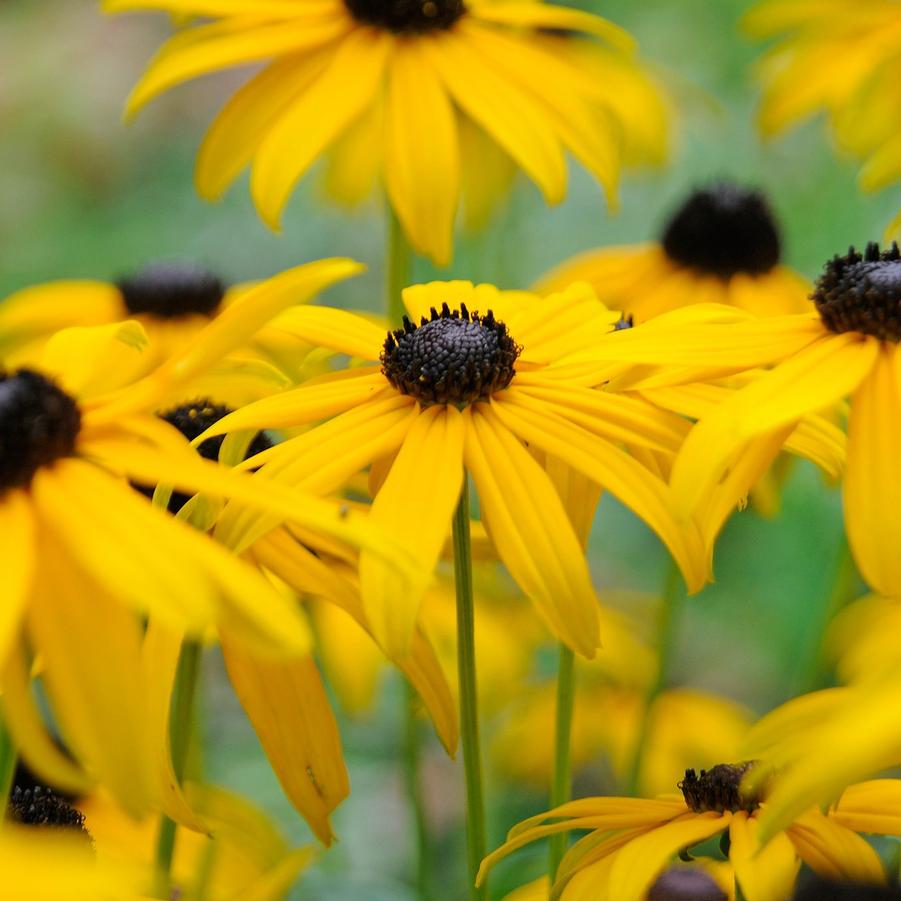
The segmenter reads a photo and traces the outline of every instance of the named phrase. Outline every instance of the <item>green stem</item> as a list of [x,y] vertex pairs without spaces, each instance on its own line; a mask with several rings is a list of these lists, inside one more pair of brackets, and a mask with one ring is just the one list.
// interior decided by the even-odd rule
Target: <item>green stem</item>
[[[549,805],[552,809],[565,803],[571,799],[572,781],[571,738],[575,696],[575,681],[574,652],[561,642],[559,650],[559,660],[557,682],[554,768]],[[550,836],[548,869],[551,885],[554,882],[559,865],[567,846],[567,838],[565,832]]]
[[453,522],[453,537],[457,616],[458,668],[461,740],[465,773],[466,799],[468,871],[472,899],[487,899],[487,882],[477,889],[475,885],[476,875],[486,851],[486,837],[479,732],[474,634],[474,612],[470,526],[469,483],[468,477],[464,477],[463,487]]
[[825,633],[832,619],[854,595],[857,577],[857,572],[846,537],[843,530],[838,551],[838,560],[830,594],[819,615],[811,625],[816,641],[809,647],[806,660],[800,666],[801,679],[800,693],[807,693],[822,687],[827,673],[823,657]]
[[386,315],[390,323],[394,326],[400,325],[405,314],[405,310],[402,300],[402,290],[410,284],[413,254],[401,224],[390,202],[386,199],[386,217],[387,241],[385,263],[386,296],[385,305]]
[[0,810],[0,822],[4,819],[9,796],[12,789],[17,760],[17,751],[10,732],[7,728],[4,720],[0,716],[0,802],[2,806]]
[[656,676],[646,693],[628,775],[627,787],[629,796],[637,795],[639,786],[643,754],[648,738],[652,709],[655,701],[666,686],[672,657],[675,650],[675,637],[681,603],[680,574],[676,564],[670,560],[665,580],[657,622],[657,642],[658,664]]
[[[194,706],[202,653],[202,647],[198,641],[185,641],[181,650],[174,684],[170,720],[170,737],[172,762],[175,775],[179,782],[184,778],[193,727]],[[176,838],[176,823],[164,815],[160,822],[157,840],[155,860],[160,897],[168,898],[170,877]]]
[[430,863],[430,846],[428,824],[420,778],[421,772],[421,748],[419,722],[416,712],[416,695],[410,684],[404,681],[404,775],[410,807],[415,825],[417,888],[419,898],[425,901],[431,896],[429,883]]

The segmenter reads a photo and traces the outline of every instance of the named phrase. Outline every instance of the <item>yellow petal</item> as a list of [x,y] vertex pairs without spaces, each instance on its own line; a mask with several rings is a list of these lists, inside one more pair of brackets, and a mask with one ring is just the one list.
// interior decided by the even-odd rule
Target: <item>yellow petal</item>
[[561,502],[546,474],[487,405],[477,405],[467,412],[465,459],[477,487],[484,523],[505,565],[559,637],[581,654],[592,658],[599,645],[598,603],[580,544]]
[[901,362],[894,344],[881,349],[871,373],[860,385],[853,398],[849,423],[848,460],[844,486],[845,524],[849,542],[855,559],[866,581],[883,595],[901,599],[901,559],[897,550],[901,541],[901,487],[895,473],[901,449]]
[[449,265],[452,256],[454,219],[459,195],[460,163],[455,113],[447,93],[430,62],[420,41],[399,42],[390,60],[385,116],[385,177],[389,198],[414,248],[433,259],[439,266]]
[[791,896],[799,867],[799,861],[791,843],[783,833],[778,834],[761,849],[758,845],[756,820],[749,818],[746,812],[740,811],[734,814],[730,826],[730,841],[729,860],[735,869],[735,877],[741,888],[743,897],[749,901],[769,901],[776,898],[787,898]]
[[[338,45],[321,75],[283,111],[262,142],[254,160],[251,176],[251,193],[261,217],[273,229],[278,230],[282,211],[294,186],[320,153],[334,141],[366,108],[381,85],[386,61],[393,42],[391,35],[381,29],[360,28],[350,32]],[[336,15],[336,21],[345,27]]]
[[891,779],[879,779],[856,784],[845,789],[839,801],[830,812],[830,818],[853,831],[873,834],[892,835],[901,835],[901,780]]
[[324,347],[365,360],[378,360],[387,336],[386,330],[365,317],[350,311],[320,306],[304,306],[288,310],[272,322],[272,327],[282,330],[318,347]]
[[420,412],[410,427],[388,475],[372,505],[370,523],[405,546],[420,564],[420,575],[402,595],[399,591],[396,572],[386,562],[364,551],[360,559],[360,575],[363,604],[374,635],[390,657],[407,654],[421,599],[441,554],[459,498],[463,477],[463,418],[455,408],[436,405]]
[[4,536],[2,550],[0,554],[0,569],[3,573],[2,604],[0,608],[0,661],[4,660],[17,639],[23,612],[31,592],[36,563],[36,533],[34,515],[26,493],[16,489],[7,491],[0,502],[0,532]]
[[328,816],[349,793],[349,784],[336,723],[314,662],[308,657],[287,661],[264,660],[248,653],[230,637],[222,636],[223,654],[231,683],[257,734],[285,794],[323,844],[330,845],[333,838]]

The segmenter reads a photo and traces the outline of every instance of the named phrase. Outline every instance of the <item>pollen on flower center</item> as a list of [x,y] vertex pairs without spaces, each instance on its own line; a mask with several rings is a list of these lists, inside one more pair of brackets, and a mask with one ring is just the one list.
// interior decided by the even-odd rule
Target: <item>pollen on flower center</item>
[[726,280],[738,274],[760,275],[769,271],[780,262],[781,242],[777,226],[767,201],[760,192],[725,182],[696,191],[672,217],[665,229],[662,242],[665,253],[674,262]]
[[452,311],[445,302],[440,312],[432,307],[430,320],[423,317],[418,327],[405,317],[403,327],[388,334],[381,356],[383,374],[396,389],[426,405],[439,404],[467,405],[487,398],[494,392],[502,390],[509,385],[515,373],[514,365],[521,349],[510,336],[504,323],[496,320],[491,309],[483,316],[469,312],[464,304]]
[[16,785],[9,798],[7,816],[11,821],[28,826],[56,828],[69,830],[82,833],[85,837],[91,838],[84,824],[85,818],[83,814],[48,788],[39,786],[23,789]]
[[449,29],[466,11],[463,0],[345,0],[347,7],[354,18],[361,22],[382,27],[396,33],[407,32],[422,32],[435,29]]
[[164,261],[150,264],[133,274],[122,278],[117,282],[127,312],[132,315],[146,314],[161,319],[176,319],[193,315],[214,316],[218,311],[227,288],[218,276],[193,263],[181,261]]
[[81,415],[75,400],[44,376],[32,370],[22,369],[11,375],[0,373],[0,494],[10,489],[28,486],[37,470],[54,462],[60,458],[73,455],[81,423]]
[[837,256],[827,263],[823,273],[817,281],[812,298],[823,322],[831,331],[838,333],[854,331],[881,339],[896,342],[901,341],[901,253],[896,242],[889,250],[881,251],[877,243],[869,243],[864,254],[857,253],[852,246],[846,256]]
[[727,810],[734,812],[741,810],[751,812],[758,807],[762,798],[763,785],[752,790],[741,787],[742,779],[756,763],[752,761],[735,764],[719,764],[708,770],[702,769],[698,775],[694,769],[686,769],[684,778],[677,786],[682,792],[686,805],[696,813],[711,811],[721,813]]

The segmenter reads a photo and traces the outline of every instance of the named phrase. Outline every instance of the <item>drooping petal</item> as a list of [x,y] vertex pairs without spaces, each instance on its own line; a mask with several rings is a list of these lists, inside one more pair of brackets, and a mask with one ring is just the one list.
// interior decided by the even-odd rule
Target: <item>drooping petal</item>
[[0,551],[0,569],[3,573],[3,580],[0,609],[0,661],[4,660],[17,639],[22,617],[31,591],[36,563],[36,531],[33,511],[25,493],[18,490],[6,491],[0,503],[0,532],[3,536],[2,547]]
[[830,818],[856,832],[887,835],[901,835],[901,781],[894,779],[879,779],[856,784],[845,789],[839,801],[830,812]]
[[894,598],[901,598],[901,556],[898,552],[901,540],[901,485],[896,474],[901,447],[901,362],[894,344],[881,349],[871,373],[860,385],[852,400],[848,440],[848,457],[844,486],[845,526],[855,559],[866,581],[881,594]]
[[735,876],[746,901],[771,901],[776,898],[787,898],[791,895],[800,864],[793,846],[784,833],[777,834],[771,841],[761,848],[758,841],[756,821],[744,811],[738,811],[733,815],[729,829],[730,841],[729,860],[735,869]]
[[414,248],[432,258],[440,266],[449,265],[452,254],[454,219],[458,202],[460,175],[460,159],[455,114],[446,90],[428,59],[420,41],[398,42],[390,62],[385,112],[385,177],[389,198]]
[[328,817],[349,793],[349,784],[337,726],[315,664],[309,656],[283,661],[266,660],[249,653],[229,636],[222,635],[222,650],[231,683],[256,732],[286,795],[320,840],[328,847],[334,838]]
[[318,347],[324,347],[365,360],[378,360],[386,335],[386,330],[369,319],[350,311],[321,306],[304,306],[291,309],[282,314],[272,323],[273,327],[287,332]]
[[386,561],[364,551],[360,559],[360,578],[364,609],[376,639],[390,656],[407,654],[421,598],[441,554],[459,498],[463,477],[463,455],[464,425],[462,416],[455,408],[436,405],[419,413],[409,430],[387,477],[372,505],[370,520],[373,526],[393,536],[408,549],[420,563],[420,574],[403,596],[399,593],[396,573]]
[[365,109],[381,86],[384,70],[393,42],[392,36],[383,30],[360,28],[350,32],[337,47],[323,72],[305,91],[284,110],[262,141],[254,160],[251,175],[251,193],[261,217],[274,230],[279,230],[282,211],[294,186],[321,152],[333,142]]
[[483,521],[505,565],[557,634],[576,651],[591,658],[599,645],[598,603],[580,544],[560,499],[545,473],[494,412],[494,406],[480,404],[466,412],[465,463],[475,481],[481,505]]

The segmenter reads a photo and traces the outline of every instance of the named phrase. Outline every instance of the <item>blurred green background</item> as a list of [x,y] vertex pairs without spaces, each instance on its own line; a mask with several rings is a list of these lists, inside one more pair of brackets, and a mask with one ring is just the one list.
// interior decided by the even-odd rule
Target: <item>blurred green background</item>
[[[314,177],[306,179],[289,205],[283,235],[272,235],[257,219],[242,180],[220,205],[206,205],[192,191],[192,163],[202,132],[243,74],[227,73],[184,86],[158,100],[128,129],[119,118],[124,98],[169,28],[164,16],[102,17],[94,0],[5,0],[0,15],[0,296],[31,283],[62,277],[114,277],[156,257],[195,257],[233,280],[265,277],[303,261],[342,253],[369,264],[367,275],[332,292],[329,301],[373,310],[381,304],[383,229],[377,203],[352,216],[323,203]],[[607,216],[598,186],[574,168],[568,201],[550,210],[523,180],[486,235],[460,243],[451,274],[521,288],[558,261],[583,248],[654,238],[669,209],[693,186],[721,176],[765,187],[783,223],[787,261],[812,278],[827,256],[878,237],[901,201],[897,193],[870,197],[856,192],[854,162],[836,158],[819,121],[762,145],[753,128],[755,94],[750,68],[759,51],[736,30],[746,0],[599,0],[586,6],[629,28],[639,39],[644,57],[663,73],[681,107],[673,159],[667,170],[627,176],[619,216]],[[781,516],[765,522],[750,511],[735,515],[718,543],[717,583],[689,601],[680,624],[674,674],[679,682],[713,689],[762,712],[799,691],[802,668],[817,645],[840,545],[839,497],[808,466],[796,466],[785,492]],[[412,898],[412,839],[398,759],[402,733],[399,685],[389,682],[376,712],[365,722],[343,724],[353,793],[334,818],[341,841],[304,880],[296,898],[373,901]],[[280,796],[253,736],[213,660],[207,675],[206,722],[211,743],[210,774],[263,803],[298,841],[309,833]],[[629,514],[605,499],[592,538],[592,562],[600,587],[657,591],[667,566],[657,540]],[[437,838],[435,870],[440,899],[464,897],[456,860],[462,841],[457,816],[461,772],[430,739],[423,773]],[[492,847],[519,817],[544,809],[544,795],[503,784],[502,773],[489,776]],[[495,881],[496,895],[540,873],[545,853],[539,848],[516,856]],[[422,264],[420,278],[435,272]]]

